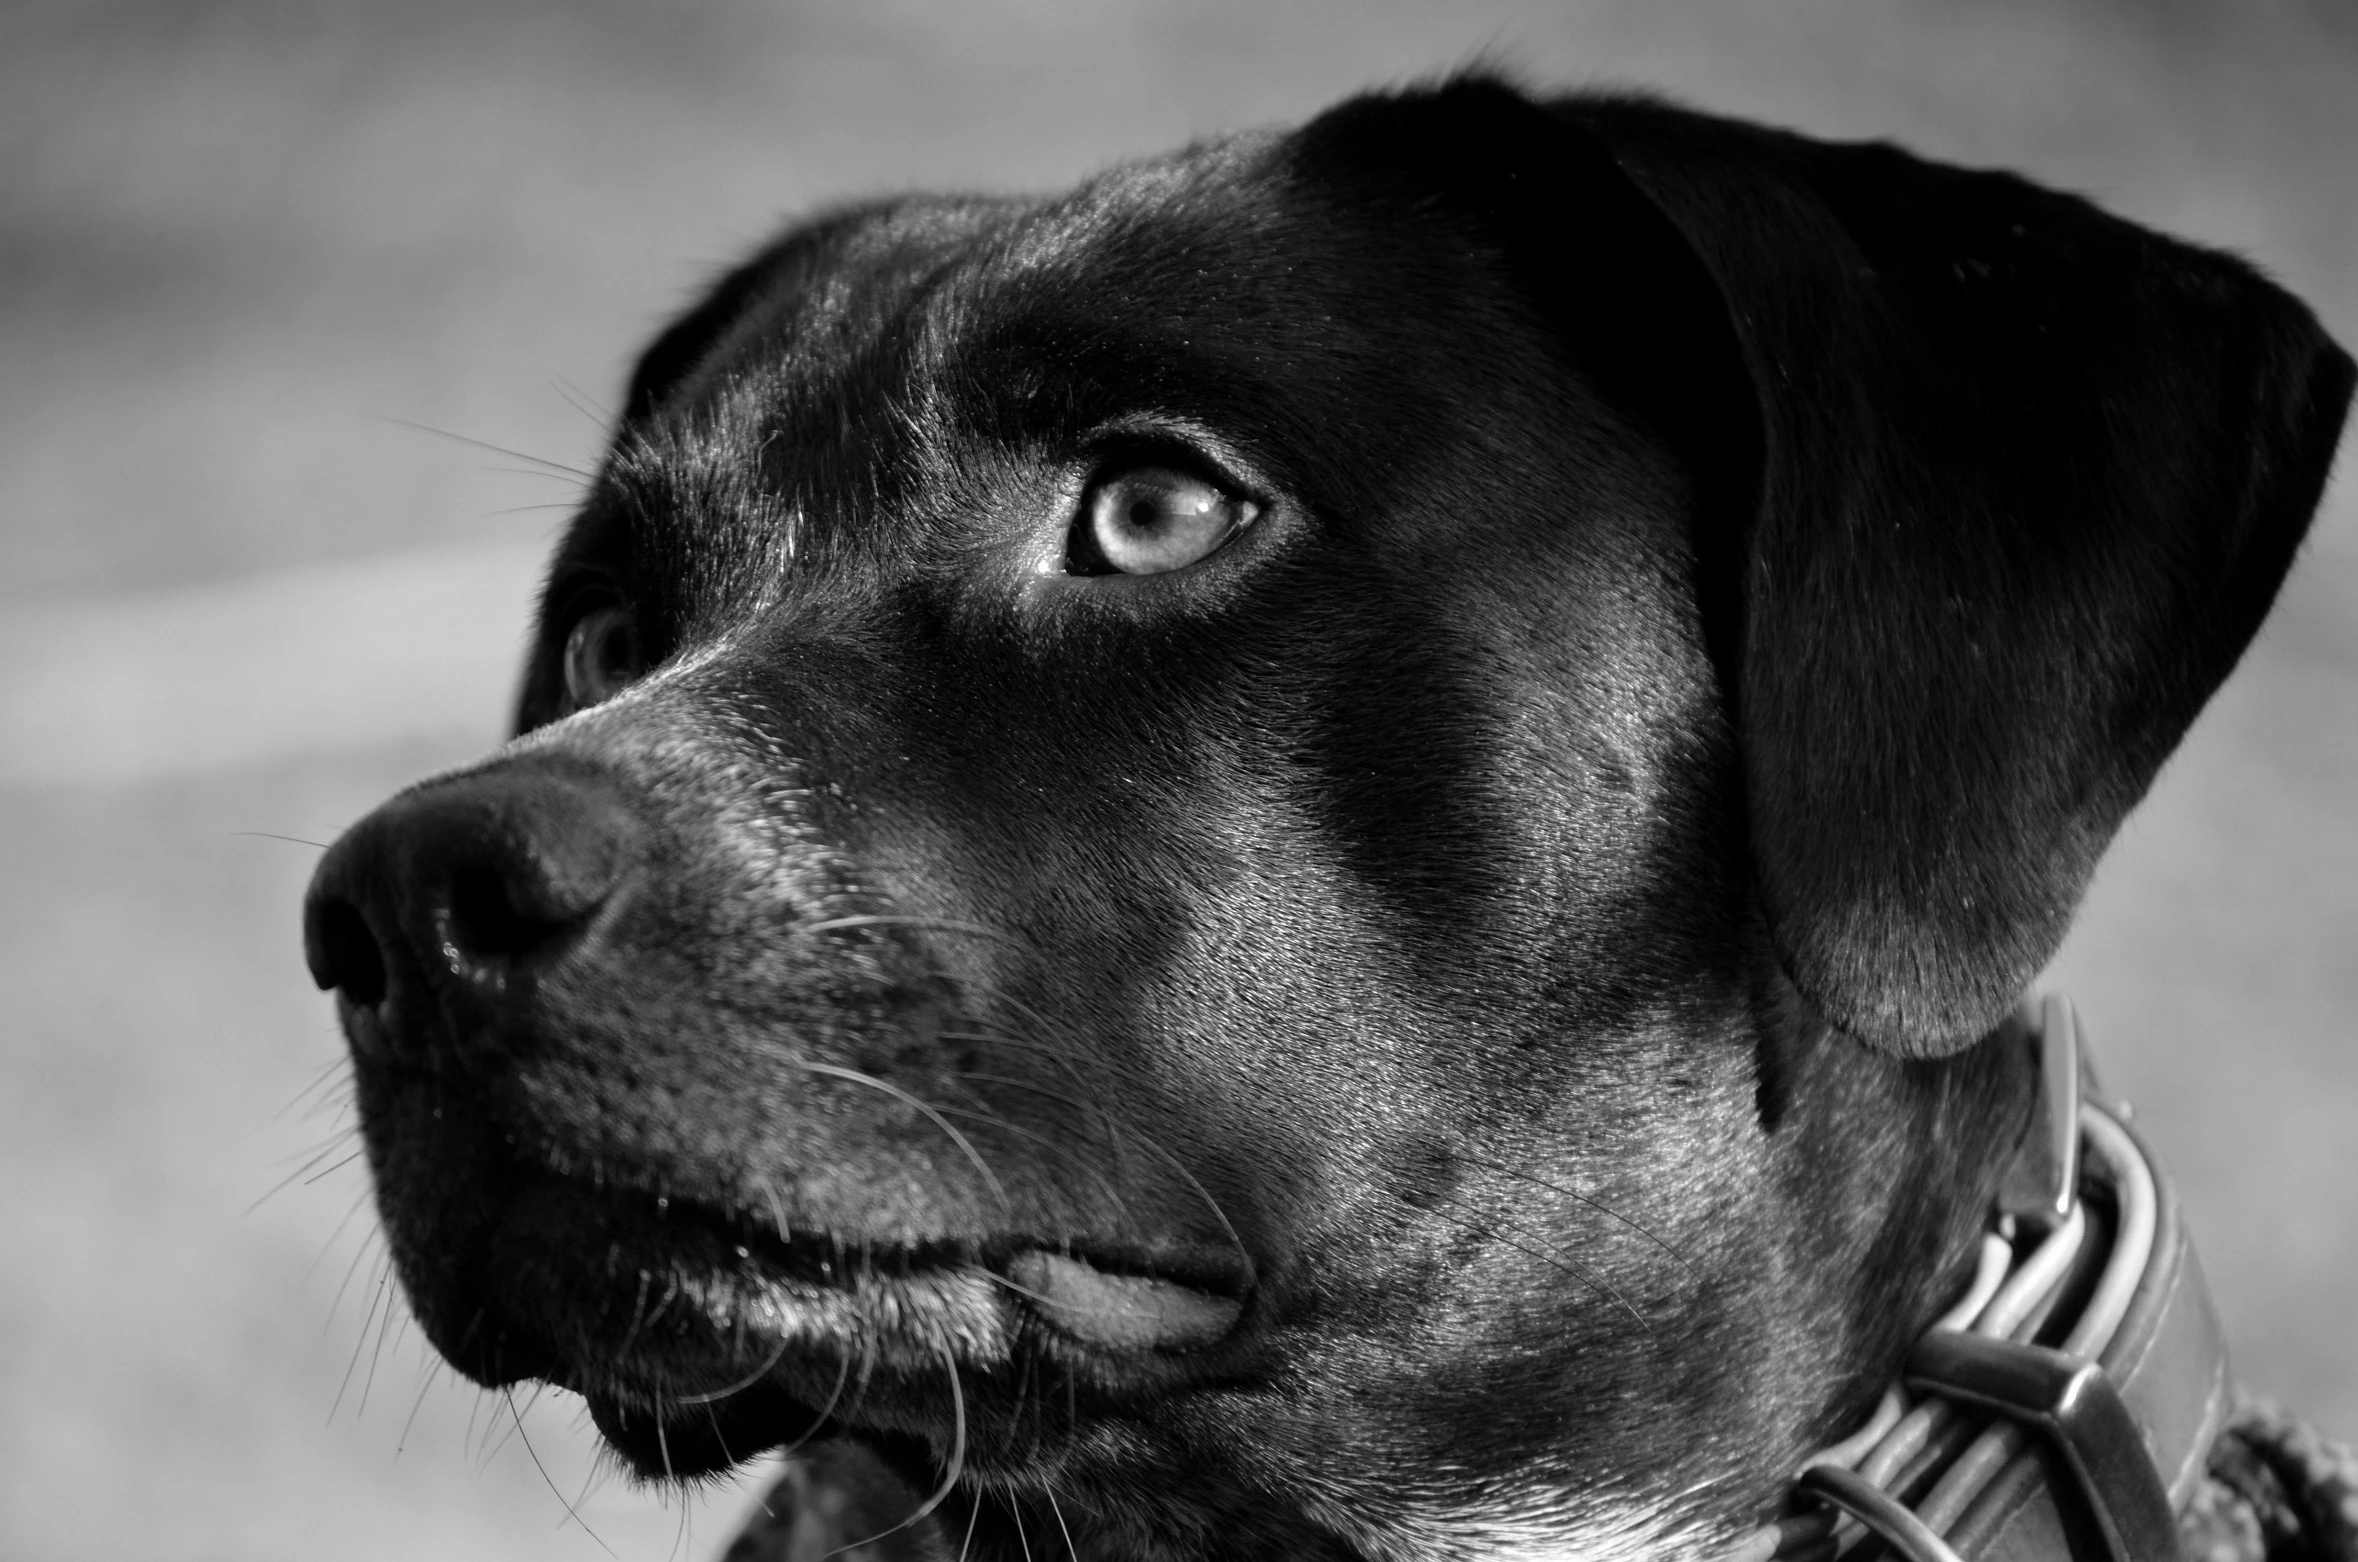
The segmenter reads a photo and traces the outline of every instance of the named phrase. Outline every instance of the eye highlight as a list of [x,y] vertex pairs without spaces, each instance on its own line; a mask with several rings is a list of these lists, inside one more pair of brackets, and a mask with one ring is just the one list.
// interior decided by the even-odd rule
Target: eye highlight
[[1066,573],[1085,575],[1115,574],[1148,575],[1179,570],[1211,554],[1259,517],[1261,506],[1204,479],[1170,466],[1144,465],[1123,469],[1097,481],[1084,493],[1068,544]]
[[567,636],[562,654],[562,669],[568,704],[576,711],[605,701],[644,672],[642,641],[632,611],[619,603],[609,603],[586,610],[575,622]]

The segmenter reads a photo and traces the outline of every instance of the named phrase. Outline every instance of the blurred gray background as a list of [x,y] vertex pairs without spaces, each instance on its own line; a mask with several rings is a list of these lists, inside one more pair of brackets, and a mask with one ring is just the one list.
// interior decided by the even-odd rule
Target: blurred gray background
[[[314,850],[247,831],[324,841],[396,784],[479,753],[497,737],[536,562],[595,449],[629,352],[708,275],[783,217],[844,194],[915,185],[1046,186],[1208,130],[1299,117],[1344,92],[1487,54],[1542,82],[1650,83],[1705,106],[2036,173],[2145,221],[2255,257],[2358,343],[2358,12],[2338,4],[1979,4],[1798,0],[1778,4],[978,3],[90,3],[9,0],[0,31],[0,1558],[657,1558],[707,1554],[751,1497],[742,1485],[679,1502],[605,1481],[566,1517],[595,1468],[577,1405],[547,1399],[523,1416],[432,1373],[416,1338],[384,1321],[361,1167],[307,1159],[337,1126],[304,1090],[340,1057],[329,1008],[302,973],[295,913]],[[2110,1084],[2131,1098],[2181,1178],[2247,1380],[2358,1432],[2358,1151],[2358,507],[2346,474],[2272,624],[2115,848],[2055,976],[2082,1004]]]

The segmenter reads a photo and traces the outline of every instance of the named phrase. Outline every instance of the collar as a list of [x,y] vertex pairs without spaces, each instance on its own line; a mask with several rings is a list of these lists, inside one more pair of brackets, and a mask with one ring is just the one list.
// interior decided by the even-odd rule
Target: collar
[[1852,1436],[1805,1459],[1781,1518],[1752,1533],[1720,1562],[1809,1562],[1872,1554],[1875,1539],[1904,1562],[2180,1562],[2177,1517],[2192,1499],[2229,1407],[2225,1344],[2174,1190],[2120,1105],[2098,1095],[2069,1002],[2052,995],[2022,1016],[2041,1065],[2040,1112],[2004,1179],[1969,1291],[1921,1337],[1870,1419]]

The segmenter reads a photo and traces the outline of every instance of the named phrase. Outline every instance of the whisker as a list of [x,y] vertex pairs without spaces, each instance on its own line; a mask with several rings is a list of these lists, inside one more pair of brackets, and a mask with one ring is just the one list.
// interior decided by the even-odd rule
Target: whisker
[[[1176,1159],[1146,1131],[1115,1118],[1091,1088],[1097,1081],[1083,1074],[1084,1062],[1099,1078],[1138,1079],[1140,1074],[1121,1059],[1077,1058],[1074,1049],[1047,1039],[1057,1028],[1037,1009],[1006,991],[993,991],[990,1001],[1006,1006],[1035,1028],[1024,1035],[989,1017],[970,1013],[965,1018],[976,1030],[940,1032],[948,1038],[978,1041],[1034,1053],[1053,1061],[1088,1099],[1083,1103],[1105,1124],[1112,1149],[1118,1154],[1123,1139],[1133,1136],[1167,1159]],[[1229,1225],[1224,1214],[1220,1215],[1222,1225]]]
[[423,423],[392,416],[362,414],[367,420],[405,428],[525,462],[543,470],[544,475],[563,475],[586,483],[595,482],[596,473]]
[[[705,1410],[706,1418],[712,1430],[715,1443],[719,1446],[726,1465],[734,1467],[739,1461],[729,1447],[723,1427],[716,1413],[706,1406]],[[689,1400],[683,1399],[676,1402],[682,1404],[693,1403]]]
[[955,1358],[946,1342],[940,1347],[953,1403],[953,1438],[945,1476],[940,1486],[917,1508],[897,1523],[878,1533],[829,1551],[821,1560],[839,1556],[909,1528],[933,1513],[951,1493],[963,1471],[967,1434],[966,1412]]
[[[947,1115],[962,1116],[985,1122],[1038,1144],[1061,1159],[1077,1167],[1093,1178],[1115,1206],[1122,1211],[1126,1224],[1127,1206],[1118,1187],[1087,1159],[1069,1147],[1033,1130],[1026,1129],[995,1113],[945,1106],[940,1109]],[[956,1078],[986,1078],[990,1077],[954,1073]]]
[[[541,477],[574,476],[572,472],[559,473],[535,467],[520,468],[516,467],[493,466],[483,469],[495,475],[509,475],[525,477]],[[568,503],[553,503],[548,505],[513,507],[518,509],[539,508],[572,508]],[[508,512],[499,509],[479,512],[484,518]],[[525,457],[523,459],[532,460],[537,458]]]
[[1220,1224],[1237,1253],[1244,1260],[1249,1284],[1257,1275],[1257,1266],[1253,1263],[1251,1254],[1221,1206],[1186,1164],[1150,1136],[1141,1135],[1143,1142],[1151,1149],[1162,1155],[1203,1201]]
[[1073,1540],[1052,1486],[1044,1486],[1043,1490],[1067,1545],[1070,1562],[1079,1562],[1077,1548]]
[[462,1352],[471,1344],[487,1317],[485,1310],[479,1307],[474,1311],[454,1348],[457,1352]]
[[850,1377],[851,1358],[848,1353],[840,1357],[838,1377],[827,1400],[802,1434],[778,1451],[780,1458],[790,1457],[808,1443],[825,1423],[838,1401]]
[[304,1273],[299,1285],[307,1284],[321,1262],[326,1258],[353,1218],[367,1201],[371,1190],[364,1188],[355,1197]]
[[[593,1459],[582,1487],[572,1502],[567,1505],[566,1517],[559,1520],[555,1527],[560,1530],[569,1522],[580,1524],[579,1509],[585,1504],[605,1470],[604,1459]],[[587,1526],[583,1524],[586,1533]]]
[[337,1077],[349,1064],[347,1056],[339,1055],[328,1062],[273,1115],[272,1119],[274,1123],[296,1108],[308,1097],[319,1091]]
[[861,1346],[859,1369],[853,1385],[852,1401],[847,1413],[847,1418],[856,1415],[864,1401],[866,1392],[871,1382],[876,1360],[873,1341],[864,1341]]
[[[507,1442],[521,1430],[521,1421],[519,1417],[500,1437],[498,1442],[487,1447],[478,1460],[479,1467],[487,1467],[504,1448]],[[507,1401],[512,1412],[515,1408],[511,1390],[501,1389],[498,1394]],[[528,1412],[532,1407],[534,1400],[529,1397],[524,1408]],[[488,1440],[491,1428],[487,1427],[485,1435]]]
[[[1056,1064],[1077,1089],[1087,1089],[1092,1081],[1082,1073],[1081,1062],[1070,1048],[1044,1041],[985,1017],[969,1014],[964,1021],[975,1029],[944,1029],[938,1033],[946,1038],[978,1042],[1012,1048],[1041,1056]],[[1136,1071],[1119,1062],[1109,1063],[1091,1060],[1099,1077],[1135,1077]]]
[[1012,1293],[1052,1307],[1062,1305],[1055,1299],[1024,1286],[1007,1277],[987,1269],[978,1269],[977,1272],[990,1282]]
[[602,429],[616,421],[615,414],[598,402],[596,398],[559,376],[552,376],[550,384],[566,403],[589,418]]
[[680,1276],[675,1270],[667,1270],[665,1289],[645,1322],[651,1327],[663,1318],[672,1304],[679,1298],[681,1291]]
[[[1105,1117],[1116,1144],[1123,1137],[1134,1138],[1168,1163],[1185,1180],[1218,1221],[1237,1253],[1246,1259],[1248,1269],[1252,1268],[1250,1252],[1223,1208],[1185,1163],[1152,1135],[1132,1124],[1118,1123],[1099,1106],[1099,1114]],[[1036,1050],[1065,1063],[1069,1073],[1074,1067],[1068,1054],[1036,1040],[978,1032],[972,1039]],[[1004,993],[994,993],[993,1000],[1006,1003],[1041,1024],[1047,1023],[1032,1008]],[[1076,1073],[1076,1086],[1086,1086]],[[945,1032],[947,1036],[964,1034]]]
[[781,1335],[776,1349],[764,1364],[750,1375],[725,1388],[706,1393],[678,1396],[675,1402],[682,1405],[709,1405],[734,1396],[762,1381],[783,1359],[794,1343],[792,1334]]
[[632,1318],[622,1343],[616,1352],[617,1356],[627,1356],[641,1326],[646,1320],[645,1308],[652,1277],[648,1271],[641,1269],[638,1275],[638,1283]]
[[387,1301],[382,1313],[376,1333],[376,1343],[371,1352],[368,1371],[364,1379],[363,1391],[356,1408],[356,1421],[364,1416],[376,1371],[397,1312],[406,1317],[406,1310],[398,1286],[391,1286],[387,1292]]
[[782,1242],[790,1242],[791,1236],[781,1197],[775,1184],[765,1178],[760,1185],[772,1216],[778,1238]]
[[357,1082],[348,1073],[340,1075],[331,1074],[310,1101],[300,1104],[299,1121],[314,1122],[324,1114],[328,1116],[331,1132],[356,1127],[358,1122],[345,1123],[345,1119],[352,1116]]
[[1027,1533],[1023,1524],[1019,1505],[1012,1494],[1007,1494],[1004,1499],[1004,1504],[1014,1523],[1018,1535],[1019,1543],[1025,1562],[1032,1562]]
[[970,1030],[944,1028],[937,1033],[944,1038],[1004,1045],[1040,1054],[1059,1064],[1079,1087],[1084,1084],[1069,1050],[1033,1040],[1018,1032],[981,1017],[969,1016],[965,1022],[978,1028]]
[[437,1380],[443,1364],[438,1357],[429,1356],[422,1366],[420,1386],[411,1410],[405,1420],[397,1442],[395,1454],[397,1460],[405,1450],[407,1439],[430,1391]]
[[[1017,1077],[967,1070],[955,1072],[954,1077],[1021,1088],[1043,1096],[1075,1109],[1100,1115],[1106,1115],[1102,1104],[1083,1100],[1075,1096]],[[1001,1039],[979,1035],[969,1037],[962,1033],[944,1031],[936,1033],[948,1039],[972,1039],[986,1041],[996,1041]]]
[[1536,1184],[1583,1204],[1632,1229],[1654,1244],[1697,1279],[1703,1277],[1673,1245],[1642,1224],[1593,1198],[1517,1167],[1487,1161],[1456,1151],[1456,1158],[1476,1166]]
[[304,1180],[307,1186],[322,1180],[363,1157],[367,1153],[365,1146],[356,1150]]
[[296,1174],[300,1175],[309,1170],[351,1138],[359,1130],[357,1124],[332,1128],[310,1144],[280,1157],[277,1164],[300,1162]]
[[364,1317],[359,1336],[328,1417],[328,1424],[332,1425],[343,1398],[348,1389],[350,1378],[357,1369],[361,1355],[368,1342],[370,1324],[376,1319],[380,1307],[385,1306],[387,1286],[390,1277],[389,1272],[379,1278],[376,1292],[368,1312]]
[[804,1059],[793,1059],[793,1064],[808,1071],[872,1087],[891,1095],[923,1113],[950,1138],[976,1167],[1002,1204],[1009,1202],[1004,1187],[966,1137],[937,1110],[914,1095],[887,1081],[859,1071]]
[[340,1308],[340,1304],[361,1264],[368,1255],[371,1247],[381,1236],[381,1232],[372,1231],[356,1251],[332,1301],[327,1322],[323,1329],[323,1335],[333,1328],[335,1314]]
[[275,840],[304,846],[323,851],[329,849],[328,844],[304,838],[264,831],[246,830],[228,831],[230,838],[253,838]]
[[[1024,1410],[1031,1401],[1031,1391],[1038,1358],[1034,1352],[1024,1352],[1022,1359],[1022,1368],[1016,1388],[1013,1408],[1007,1419],[1010,1430],[1008,1442],[1013,1443],[1021,1425]],[[1035,1448],[1045,1437],[1045,1417],[1041,1414],[1041,1430],[1035,1441]]]
[[[306,1174],[336,1152],[351,1135],[358,1131],[355,1127],[336,1131],[325,1144],[300,1165],[241,1211],[241,1217],[250,1215],[270,1199],[298,1180],[317,1181],[318,1177],[306,1178]],[[366,1152],[364,1148],[343,1158],[319,1173],[319,1177],[326,1177]]]
[[1502,1242],[1579,1280],[1617,1305],[1649,1333],[1654,1332],[1651,1321],[1610,1284],[1597,1275],[1560,1254],[1524,1244],[1501,1234],[1502,1227],[1539,1240],[1535,1235],[1502,1218],[1452,1199],[1441,1200],[1477,1216],[1480,1220],[1458,1219],[1430,1210],[1439,1218],[1461,1228]]
[[998,990],[990,994],[992,1001],[1014,1010],[1018,1017],[1028,1021],[1035,1029],[1034,1045],[1069,1058],[1069,1053],[1047,1046],[1038,1037],[1054,1034],[1057,1028],[1040,1010],[1009,992]]
[[[517,1409],[511,1390],[503,1389],[502,1393],[510,1410],[515,1432],[519,1435],[537,1470],[552,1493],[565,1503],[564,1495],[554,1482],[531,1442],[523,1423],[523,1413]],[[567,1504],[568,1515],[609,1557],[617,1555],[586,1523],[571,1504]],[[528,1401],[526,1409],[537,1399],[537,1391],[533,1401]]]
[[[1088,1085],[1073,1058],[1064,1050],[992,1028],[972,1030],[941,1030],[936,1033],[945,1040],[978,1042],[997,1048],[1011,1048],[1044,1056],[1057,1065],[1070,1080],[1076,1090],[1087,1091]],[[1051,1097],[1096,1118],[1103,1129],[1110,1152],[1118,1163],[1125,1127],[1099,1099],[1056,1094],[1032,1082],[1005,1077],[976,1074],[975,1078],[998,1078]],[[972,1022],[987,1027],[987,1022]]]
[[831,918],[803,925],[798,931],[806,933],[819,933],[863,927],[900,926],[926,930],[960,932],[1017,943],[1027,942],[1012,934],[985,926],[948,919],[913,915],[881,914],[860,914]]

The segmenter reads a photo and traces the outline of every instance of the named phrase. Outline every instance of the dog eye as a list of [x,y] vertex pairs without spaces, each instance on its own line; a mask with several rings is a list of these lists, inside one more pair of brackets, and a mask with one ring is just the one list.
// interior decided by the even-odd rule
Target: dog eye
[[1207,556],[1256,519],[1260,507],[1205,480],[1168,467],[1146,466],[1125,470],[1095,484],[1084,497],[1068,549],[1067,571],[1076,574],[1156,574],[1180,569]]
[[563,671],[568,701],[577,710],[603,702],[643,672],[641,644],[634,617],[628,608],[615,603],[590,609],[575,622],[567,637],[563,653]]

